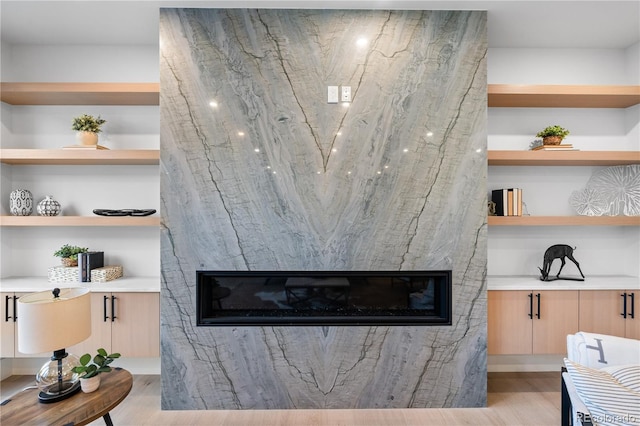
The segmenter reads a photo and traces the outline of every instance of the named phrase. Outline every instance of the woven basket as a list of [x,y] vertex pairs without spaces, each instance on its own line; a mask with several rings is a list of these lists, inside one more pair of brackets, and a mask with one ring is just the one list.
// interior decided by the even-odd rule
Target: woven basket
[[543,138],[543,144],[546,145],[560,145],[563,139],[562,137],[558,136],[548,136]]
[[73,267],[78,265],[78,263],[77,259],[65,258],[61,258],[61,261],[64,266],[69,267]]

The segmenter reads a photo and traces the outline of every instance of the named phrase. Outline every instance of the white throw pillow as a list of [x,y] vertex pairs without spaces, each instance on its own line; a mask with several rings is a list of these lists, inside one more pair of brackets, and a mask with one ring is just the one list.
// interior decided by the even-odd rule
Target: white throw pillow
[[640,365],[632,365],[620,366],[613,372],[631,386],[626,385],[620,380],[607,371],[584,366],[565,358],[565,365],[578,394],[589,411],[594,425],[623,425],[636,426],[640,425],[640,393],[637,389],[640,372]]
[[617,365],[640,364],[640,340],[631,339],[614,336],[583,332],[577,332],[568,342],[568,358],[584,366],[598,369]]

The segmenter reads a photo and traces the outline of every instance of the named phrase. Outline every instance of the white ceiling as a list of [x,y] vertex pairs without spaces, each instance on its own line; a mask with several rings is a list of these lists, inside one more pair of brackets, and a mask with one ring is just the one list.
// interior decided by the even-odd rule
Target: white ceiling
[[640,41],[640,0],[622,1],[508,1],[504,0],[430,1],[374,0],[327,1],[281,0],[190,1],[186,0],[162,1],[154,0],[132,1],[111,0],[105,1],[64,1],[0,0],[0,41],[11,44],[97,44],[112,45],[135,44],[156,44],[158,39],[158,7],[263,8],[328,8],[488,10],[488,34],[490,47],[539,48],[626,48]]

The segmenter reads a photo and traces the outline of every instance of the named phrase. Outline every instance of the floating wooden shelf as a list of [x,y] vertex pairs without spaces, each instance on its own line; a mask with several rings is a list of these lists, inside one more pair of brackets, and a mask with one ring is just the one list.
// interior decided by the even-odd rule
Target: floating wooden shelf
[[542,151],[490,150],[488,153],[488,164],[498,166],[606,166],[621,165],[640,164],[640,151]]
[[144,216],[140,217],[128,216],[114,216],[110,217],[100,216],[37,216],[0,216],[0,226],[5,227],[11,226],[24,227],[28,226],[39,227],[126,227],[130,226],[143,227],[159,227],[160,223],[160,216]]
[[569,85],[525,85],[492,84],[488,86],[488,107],[530,107],[573,108],[626,108],[640,103],[640,86],[591,86]]
[[36,165],[155,165],[159,164],[160,153],[159,150],[103,150],[65,149],[52,150],[30,149],[0,149],[0,162],[7,164]]
[[11,105],[159,105],[159,83],[20,83],[0,83],[0,100]]
[[488,216],[488,226],[640,226],[640,216]]

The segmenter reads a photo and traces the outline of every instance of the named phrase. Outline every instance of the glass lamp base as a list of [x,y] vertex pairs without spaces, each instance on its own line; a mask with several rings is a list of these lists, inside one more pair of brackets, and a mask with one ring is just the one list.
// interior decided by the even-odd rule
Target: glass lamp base
[[73,394],[80,388],[79,375],[71,370],[75,365],[79,365],[79,360],[76,356],[67,354],[64,350],[55,351],[49,362],[45,363],[36,376],[36,383],[40,391],[39,400],[45,403],[58,401],[64,399]]
[[58,383],[51,385],[46,388],[42,389],[38,396],[39,401],[42,403],[51,403],[63,400],[77,393],[80,389],[80,381],[73,382],[65,381],[62,383],[61,390]]

